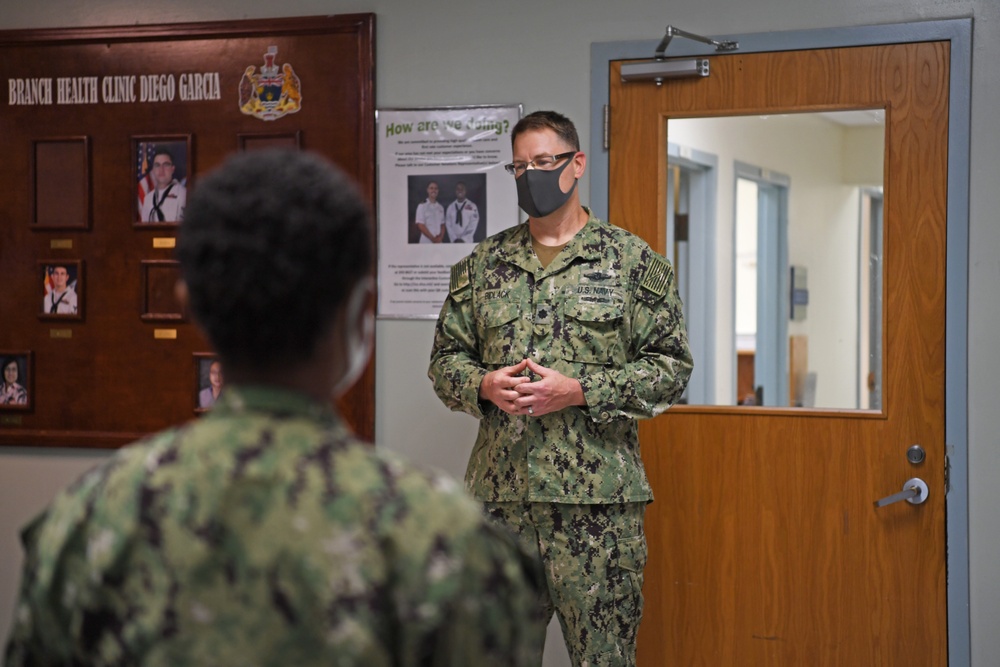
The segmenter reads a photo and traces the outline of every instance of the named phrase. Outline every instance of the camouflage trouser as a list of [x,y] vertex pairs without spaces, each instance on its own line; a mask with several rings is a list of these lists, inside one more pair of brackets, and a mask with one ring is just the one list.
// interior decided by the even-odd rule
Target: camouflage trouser
[[[542,623],[547,626],[553,612],[557,614],[573,664],[577,667],[635,666],[635,640],[643,609],[642,582],[647,550],[643,524],[645,502],[614,504],[563,504],[516,502],[485,502],[484,507],[490,517],[516,532],[533,552],[537,552],[543,564],[547,585],[541,602],[543,610]],[[539,645],[539,665],[543,647]]]

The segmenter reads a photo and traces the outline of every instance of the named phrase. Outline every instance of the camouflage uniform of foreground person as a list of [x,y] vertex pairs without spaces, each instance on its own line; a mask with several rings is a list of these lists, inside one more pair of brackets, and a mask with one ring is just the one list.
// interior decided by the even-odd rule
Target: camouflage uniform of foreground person
[[329,405],[332,399],[355,381],[368,360],[372,334],[369,225],[362,200],[345,177],[318,158],[294,152],[255,153],[236,158],[204,180],[190,201],[178,248],[184,283],[178,288],[221,358],[228,384],[213,410],[200,420],[155,435],[121,451],[68,489],[24,533],[26,556],[21,592],[6,658],[7,667],[26,665],[351,665],[373,667],[388,665],[523,665],[536,638],[530,621],[538,592],[535,567],[452,481],[425,473],[359,442]]
[[515,177],[519,203],[530,221],[493,235],[453,269],[450,292],[439,315],[429,373],[442,402],[481,419],[465,482],[493,518],[518,532],[543,559],[547,583],[542,600],[544,624],[557,613],[574,666],[634,665],[636,634],[642,614],[643,570],[646,560],[643,512],[652,495],[640,457],[636,419],[660,414],[681,396],[693,367],[671,265],[638,237],[601,221],[580,205],[576,184],[587,163],[572,123],[559,113],[538,111],[520,120],[512,134],[514,160],[507,169]]

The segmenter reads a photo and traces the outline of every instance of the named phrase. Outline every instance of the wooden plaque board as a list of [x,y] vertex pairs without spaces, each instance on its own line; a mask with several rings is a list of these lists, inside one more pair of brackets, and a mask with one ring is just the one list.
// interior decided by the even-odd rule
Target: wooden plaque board
[[[161,220],[142,207],[143,181],[161,144],[172,146],[174,176],[187,192],[197,188],[198,178],[236,151],[281,145],[321,152],[356,178],[374,208],[375,158],[374,121],[374,14],[100,28],[0,31],[0,131],[6,155],[0,166],[0,209],[4,217],[0,230],[0,350],[15,351],[30,369],[31,404],[0,410],[0,445],[111,448],[196,416],[197,358],[213,354],[207,342],[172,300],[169,285],[176,271],[172,250],[183,212],[176,207]],[[69,262],[87,305],[72,316],[39,316],[51,280],[41,268]],[[342,400],[338,408],[363,438],[374,437],[374,374],[371,368]]]

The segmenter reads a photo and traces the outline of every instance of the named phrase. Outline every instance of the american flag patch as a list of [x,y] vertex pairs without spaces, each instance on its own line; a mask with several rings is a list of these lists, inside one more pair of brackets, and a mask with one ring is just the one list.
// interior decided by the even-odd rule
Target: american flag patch
[[450,278],[450,292],[453,293],[459,291],[470,284],[471,262],[471,257],[467,257],[452,266]]

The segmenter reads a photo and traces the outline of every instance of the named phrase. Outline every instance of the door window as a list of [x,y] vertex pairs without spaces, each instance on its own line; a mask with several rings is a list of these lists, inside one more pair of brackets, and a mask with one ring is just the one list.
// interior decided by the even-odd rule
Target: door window
[[[705,118],[669,118],[668,141],[686,151],[718,156],[711,217],[698,210],[707,202],[686,192],[689,172],[678,168],[668,154],[667,189],[673,205],[667,223],[668,252],[675,263],[689,314],[696,308],[691,295],[706,295],[712,312],[698,316],[709,324],[691,332],[692,346],[713,359],[713,365],[696,368],[689,402],[693,404],[880,410],[881,406],[881,291],[882,251],[880,213],[873,209],[882,187],[885,136],[883,109]],[[706,264],[719,267],[711,284],[705,284],[705,273],[695,269]],[[715,242],[699,245],[688,241],[700,235]],[[697,225],[715,225],[708,233]]]

